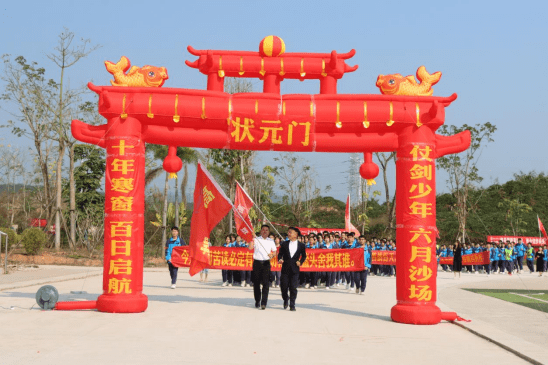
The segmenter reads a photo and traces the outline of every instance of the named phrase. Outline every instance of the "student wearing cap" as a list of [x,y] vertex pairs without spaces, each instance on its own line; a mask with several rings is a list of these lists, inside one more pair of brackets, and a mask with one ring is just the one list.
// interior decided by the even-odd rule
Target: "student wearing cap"
[[289,306],[291,311],[295,311],[296,309],[295,305],[297,294],[297,289],[299,282],[300,267],[306,261],[306,249],[304,244],[298,241],[298,237],[300,234],[300,230],[294,227],[289,227],[288,232],[288,240],[282,243],[278,255],[278,262],[282,265],[281,272],[281,292],[284,303],[284,310]]
[[[232,287],[233,282],[234,278],[234,270],[224,270],[223,268],[222,273],[222,281],[223,281],[222,285],[223,287],[227,286]],[[235,247],[235,239],[233,242],[233,236],[234,235],[230,234],[225,236],[225,243],[221,246],[224,247]]]
[[176,267],[171,263],[172,251],[174,247],[180,246],[184,245],[184,241],[179,237],[179,228],[173,225],[171,232],[172,237],[167,240],[165,244],[165,258],[168,265],[170,275],[171,279],[171,289],[175,289],[177,280],[178,271],[178,267]]

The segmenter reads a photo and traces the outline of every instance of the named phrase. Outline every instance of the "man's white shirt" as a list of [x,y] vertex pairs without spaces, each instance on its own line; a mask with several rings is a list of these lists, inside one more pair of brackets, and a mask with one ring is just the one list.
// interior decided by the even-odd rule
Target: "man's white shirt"
[[296,240],[294,241],[290,241],[289,246],[290,257],[293,257],[297,250],[298,246],[298,241]]
[[254,238],[254,251],[253,256],[254,260],[258,260],[262,261],[269,260],[271,259],[267,256],[272,252],[276,252],[276,248],[274,240],[269,237],[265,238],[261,236]]

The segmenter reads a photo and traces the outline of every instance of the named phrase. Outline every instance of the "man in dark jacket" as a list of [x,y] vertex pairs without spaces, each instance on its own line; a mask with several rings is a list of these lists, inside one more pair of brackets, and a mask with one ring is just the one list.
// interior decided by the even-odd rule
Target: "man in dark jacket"
[[300,232],[297,228],[291,227],[288,230],[288,240],[282,243],[278,255],[279,262],[282,266],[281,271],[281,290],[285,310],[289,305],[291,311],[296,311],[295,304],[297,294],[297,288],[299,284],[300,267],[306,261],[306,253],[305,244],[297,240]]

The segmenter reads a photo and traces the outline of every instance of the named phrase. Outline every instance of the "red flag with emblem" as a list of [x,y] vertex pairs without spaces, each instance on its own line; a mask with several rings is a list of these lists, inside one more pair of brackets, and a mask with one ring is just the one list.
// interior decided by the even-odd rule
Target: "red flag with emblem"
[[544,237],[548,238],[547,232],[546,231],[541,221],[540,222],[540,218],[537,216],[539,228],[539,230],[543,233]]
[[249,211],[254,204],[243,188],[237,182],[235,201],[234,205],[237,211],[234,215],[234,218],[238,235],[242,237],[245,242],[250,242],[254,239],[253,228],[249,215]]
[[191,276],[203,270],[209,263],[209,237],[212,230],[228,213],[232,209],[232,205],[230,201],[207,170],[203,167],[201,163],[198,163],[196,181],[194,193],[194,208],[191,223],[191,228],[189,246],[191,262],[189,272]]
[[348,194],[346,205],[345,218],[345,231],[350,232],[352,232],[359,236],[361,234],[355,226],[351,223],[350,216],[350,194]]

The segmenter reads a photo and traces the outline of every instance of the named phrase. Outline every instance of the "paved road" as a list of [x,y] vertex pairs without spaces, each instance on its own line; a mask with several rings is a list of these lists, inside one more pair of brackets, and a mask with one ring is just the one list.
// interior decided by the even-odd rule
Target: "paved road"
[[[360,296],[341,290],[299,290],[296,312],[283,311],[279,289],[272,289],[267,311],[254,309],[251,288],[220,287],[220,271],[211,271],[209,283],[203,284],[180,269],[178,289],[170,290],[168,270],[146,269],[144,277],[145,291],[149,298],[149,310],[140,314],[110,314],[91,311],[75,311],[71,312],[28,310],[35,302],[33,297],[40,285],[0,290],[0,307],[20,306],[14,310],[0,309],[2,330],[0,338],[0,363],[5,364],[221,364],[323,364],[346,363],[413,364],[462,364],[477,363],[520,364],[526,362],[513,354],[451,323],[443,323],[433,326],[414,326],[394,323],[389,319],[390,307],[395,304],[395,278],[371,277],[365,295]],[[98,275],[80,279],[61,281],[63,277],[52,278],[63,300],[93,300],[100,294],[102,277]],[[487,277],[463,277],[460,282],[450,279],[450,274],[442,273],[439,278],[441,306],[444,310],[460,305],[451,295],[456,286],[468,283],[486,281]],[[475,297],[467,303],[474,307],[492,305],[495,299],[471,293]],[[458,313],[478,323],[484,321],[471,311]],[[88,295],[70,295],[70,290],[86,290]],[[518,313],[529,316],[528,308],[517,306]],[[497,278],[491,281],[502,282],[507,278]],[[535,344],[516,336],[531,346]],[[517,308],[510,308],[512,314]]]

